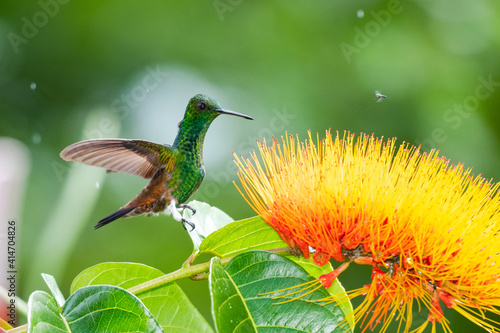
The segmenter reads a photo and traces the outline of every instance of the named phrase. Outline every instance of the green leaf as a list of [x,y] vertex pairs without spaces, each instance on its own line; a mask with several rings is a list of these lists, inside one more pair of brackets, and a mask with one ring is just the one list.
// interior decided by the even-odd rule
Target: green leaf
[[260,217],[254,217],[234,222],[210,234],[202,243],[199,249],[201,253],[208,253],[216,255],[220,257],[228,257],[251,250],[263,250],[287,247],[288,245],[282,241],[278,234]]
[[105,284],[117,286],[126,289],[158,277],[164,275],[161,271],[146,265],[134,263],[106,262],[108,263],[101,263],[86,269],[79,274],[73,281],[70,290],[72,294],[78,289],[88,286]]
[[42,276],[52,293],[52,294],[60,307],[64,305],[65,301],[64,297],[60,290],[54,277],[53,276],[48,274],[42,273]]
[[[344,317],[348,318],[351,329],[355,327],[354,317],[352,316],[353,308],[352,304],[349,299],[345,291],[345,289],[337,278],[327,290],[330,295],[335,296],[339,298],[339,302],[337,304],[340,308],[344,314]],[[299,257],[289,256],[287,258],[293,261],[302,267],[310,275],[315,278],[317,278],[321,275],[326,274],[334,270],[330,263],[329,263],[320,267],[314,263],[311,259],[307,259],[303,257]]]
[[97,332],[101,331],[114,332],[164,332],[156,321],[154,317],[139,299],[124,289],[115,286],[105,285],[83,287],[79,289],[69,297],[62,309],[61,313],[65,318],[72,332]]
[[[210,234],[201,244],[199,253],[208,253],[223,257],[233,256],[251,250],[266,250],[285,247],[288,246],[270,226],[260,217],[254,217],[234,222]],[[321,267],[317,266],[312,260],[301,257],[290,256],[288,258],[304,268],[310,275],[316,278],[333,270],[332,266],[328,264]],[[351,327],[354,327],[354,321],[351,315],[353,311],[352,305],[345,293],[345,290],[337,278],[327,291],[332,295],[345,295],[345,301],[338,303],[346,317],[350,318]]]
[[195,201],[195,200],[188,203],[188,205],[197,211],[194,215],[190,209],[185,209],[183,213],[183,218],[195,224],[195,229],[188,231],[194,245],[194,253],[199,249],[200,245],[205,238],[213,232],[234,221],[234,220],[221,210],[215,207],[213,207],[203,202]]
[[[327,290],[321,287],[313,292],[298,299],[282,304],[272,304],[292,299],[296,295],[272,299],[279,294],[275,293],[268,295],[257,295],[296,286],[314,279],[303,268],[286,258],[264,251],[250,251],[235,256],[223,270],[219,258],[213,258],[210,275],[210,284],[214,319],[219,332],[243,332],[255,331],[264,332],[345,332],[350,330],[343,321],[345,317],[344,313],[336,303],[321,305],[316,302],[309,302],[306,300],[317,300],[330,296]],[[278,293],[283,295],[291,291]]]
[[[196,308],[192,304],[178,285],[174,283],[170,283],[161,287],[136,295],[150,311],[162,327],[165,332],[213,332],[213,330]],[[142,264],[130,263],[111,263],[103,263],[89,268],[80,273],[74,280],[71,287],[72,294],[78,289],[86,286],[100,284],[109,284],[118,286],[127,289],[163,275],[162,272],[156,269]]]
[[210,292],[212,299],[212,313],[218,332],[224,333],[227,332],[256,332],[256,326],[242,296],[239,292],[237,287],[229,275],[222,266],[219,258],[215,257],[211,259],[211,264],[209,280]]
[[32,333],[73,332],[97,332],[101,331],[114,332],[162,332],[161,328],[148,310],[135,296],[123,289],[113,286],[88,286],[80,289],[70,296],[62,308],[58,307],[56,300],[50,294],[40,291],[36,291],[30,296],[28,304],[28,332]]
[[28,333],[57,332],[70,332],[70,331],[64,318],[60,314],[58,305],[55,299],[48,293],[41,291],[35,291],[30,296],[28,302]]

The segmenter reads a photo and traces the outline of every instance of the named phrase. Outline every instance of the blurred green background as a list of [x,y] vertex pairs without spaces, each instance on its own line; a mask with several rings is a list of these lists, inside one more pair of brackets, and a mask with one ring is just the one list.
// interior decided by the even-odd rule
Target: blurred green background
[[[21,206],[16,212],[20,230],[18,237],[19,295],[26,300],[35,289],[47,290],[39,273],[54,274],[66,296],[72,279],[86,267],[105,261],[141,262],[168,273],[180,267],[193,248],[181,224],[166,216],[120,220],[95,232],[94,224],[126,203],[142,189],[146,181],[129,175],[106,174],[96,168],[72,165],[59,159],[59,152],[68,145],[83,139],[114,136],[172,143],[189,97],[203,92],[217,99],[223,107],[255,117],[254,122],[232,117],[219,117],[210,128],[205,143],[206,180],[193,198],[221,208],[236,220],[254,215],[231,183],[237,177],[231,153],[248,154],[255,146],[255,140],[291,132],[305,138],[309,129],[322,135],[326,129],[370,133],[422,145],[425,151],[435,147],[454,162],[462,162],[487,178],[499,180],[500,124],[500,4],[497,0],[455,1],[260,1],[226,0],[204,1],[76,1],[62,0],[18,1],[2,0],[0,8],[0,136],[16,138],[26,146],[31,165],[25,187],[19,183]],[[207,282],[180,281],[181,286],[206,317],[210,317]],[[352,268],[340,278],[349,290],[369,281],[369,267]],[[451,326],[456,333],[482,331],[450,311]],[[375,90],[388,96],[377,104]],[[0,161],[9,164],[10,155],[4,153]],[[420,323],[426,315],[414,315]]]

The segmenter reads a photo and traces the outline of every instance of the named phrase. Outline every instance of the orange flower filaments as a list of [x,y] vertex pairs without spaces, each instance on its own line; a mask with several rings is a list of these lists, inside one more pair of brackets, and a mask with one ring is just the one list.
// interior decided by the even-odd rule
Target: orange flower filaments
[[[403,143],[397,150],[394,140],[384,140],[365,135],[357,137],[347,133],[342,139],[337,135],[334,140],[328,131],[326,138],[313,140],[311,134],[305,143],[296,142],[293,136],[286,136],[280,144],[276,139],[270,148],[264,142],[259,145],[262,163],[254,152],[250,159],[242,160],[235,155],[240,178],[248,203],[293,248],[298,249],[308,258],[313,251],[312,260],[322,266],[331,258],[344,263],[339,269],[344,270],[349,262],[373,265],[372,283],[350,293],[351,297],[366,295],[364,301],[355,311],[355,317],[363,329],[372,328],[383,321],[382,331],[386,330],[391,318],[400,318],[400,330],[409,332],[412,321],[412,308],[415,300],[429,309],[428,321],[413,331],[420,332],[430,323],[434,332],[436,323],[441,323],[445,331],[451,331],[441,309],[442,305],[452,308],[487,330],[499,332],[498,323],[484,316],[487,311],[499,314],[500,296],[500,206],[499,185],[478,176],[474,177],[462,164],[454,165],[435,151],[420,153],[418,148]],[[319,278],[327,288],[341,271],[335,271]]]

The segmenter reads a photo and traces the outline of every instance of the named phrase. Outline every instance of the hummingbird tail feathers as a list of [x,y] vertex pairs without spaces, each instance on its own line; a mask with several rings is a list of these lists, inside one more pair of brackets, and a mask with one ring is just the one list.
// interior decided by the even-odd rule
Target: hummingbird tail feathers
[[106,217],[98,222],[94,228],[95,229],[97,229],[119,218],[123,217],[130,212],[136,208],[134,207],[131,207],[127,208],[122,208]]

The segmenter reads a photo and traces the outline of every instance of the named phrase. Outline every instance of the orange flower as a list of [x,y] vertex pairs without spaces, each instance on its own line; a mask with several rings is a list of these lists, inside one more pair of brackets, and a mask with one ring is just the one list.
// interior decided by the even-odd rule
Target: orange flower
[[311,252],[313,261],[320,266],[328,262],[330,258],[346,263],[331,273],[320,277],[321,282],[327,288],[350,261],[373,265],[372,283],[350,293],[351,297],[366,295],[364,301],[355,311],[354,316],[364,329],[371,328],[383,321],[382,332],[386,330],[392,318],[399,315],[401,328],[408,333],[412,320],[412,308],[415,299],[429,309],[428,319],[414,332],[421,332],[430,322],[434,331],[436,323],[441,323],[446,333],[451,331],[441,309],[441,304],[454,309],[478,325],[494,332],[499,332],[498,323],[483,315],[487,311],[499,314],[500,296],[500,214],[499,185],[474,175],[461,164],[454,165],[434,151],[420,154],[419,148],[404,143],[396,149],[394,139],[385,141],[368,135],[355,136],[346,132],[341,139],[338,134],[334,140],[328,131],[325,139],[311,138],[302,144],[292,136],[286,136],[281,143],[274,139],[271,147],[267,147],[265,141],[259,145],[262,163],[254,152],[250,159],[242,160],[235,155],[246,200],[253,208],[288,244],[308,258]]

